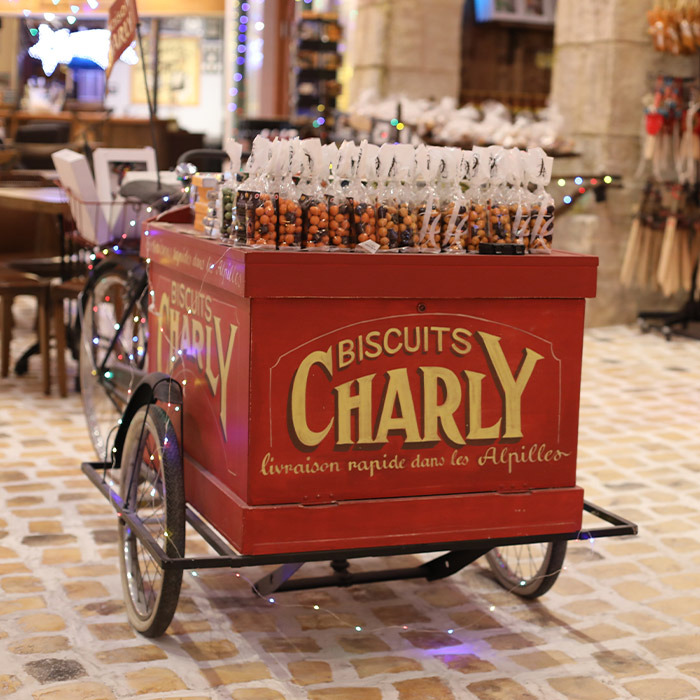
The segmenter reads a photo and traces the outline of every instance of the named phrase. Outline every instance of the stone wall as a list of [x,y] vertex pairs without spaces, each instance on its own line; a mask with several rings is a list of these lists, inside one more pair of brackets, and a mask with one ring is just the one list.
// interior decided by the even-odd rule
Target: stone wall
[[462,0],[359,0],[354,42],[354,61],[350,103],[365,89],[373,88],[381,95],[405,95],[409,97],[435,97],[451,96],[457,98],[459,91]]
[[601,325],[633,321],[641,309],[677,308],[683,301],[682,297],[667,299],[649,291],[624,289],[619,282],[619,273],[634,209],[638,200],[642,182],[634,178],[639,164],[641,139],[643,128],[643,97],[653,89],[654,79],[658,73],[686,76],[697,74],[698,56],[676,57],[655,52],[647,33],[646,11],[652,6],[654,0],[558,0],[555,30],[555,49],[551,98],[565,117],[567,133],[573,139],[578,158],[558,160],[555,165],[556,176],[583,174],[613,174],[623,176],[623,189],[609,189],[606,203],[596,203],[591,194],[581,198],[566,215],[559,217],[556,228],[557,247],[599,255],[600,260],[598,295],[587,307],[588,325]]
[[[624,188],[608,190],[607,202],[597,203],[587,194],[557,220],[556,247],[599,255],[600,259],[598,297],[588,304],[587,320],[590,326],[633,321],[639,309],[677,308],[683,298],[664,299],[657,294],[622,288],[618,280],[622,258],[641,184],[633,178],[638,165],[643,121],[643,96],[651,90],[657,73],[685,76],[697,74],[698,57],[675,57],[655,52],[647,33],[646,13],[654,0],[558,0],[555,30],[555,51],[552,82],[552,102],[560,107],[566,121],[566,131],[580,157],[558,159],[555,164],[555,176],[607,174],[622,175]],[[460,50],[463,0],[357,0],[350,103],[365,89],[373,88],[381,95],[403,94],[412,97],[458,96],[462,66]]]

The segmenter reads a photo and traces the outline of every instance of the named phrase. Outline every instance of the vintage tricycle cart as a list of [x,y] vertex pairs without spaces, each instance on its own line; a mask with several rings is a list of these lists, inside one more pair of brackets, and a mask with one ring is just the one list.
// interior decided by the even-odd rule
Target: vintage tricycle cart
[[[149,267],[147,352],[144,343],[145,311],[133,300],[114,304],[112,285],[130,288],[114,269],[87,289],[83,360],[93,364],[83,380],[101,384],[115,403],[119,385],[124,408],[111,451],[102,462],[83,464],[83,470],[118,511],[124,591],[130,623],[145,636],[161,635],[173,617],[184,569],[281,565],[254,585],[257,593],[415,577],[442,579],[485,554],[499,582],[519,595],[537,597],[550,588],[562,566],[567,540],[636,533],[636,525],[586,502],[576,482],[577,433],[585,298],[595,295],[597,258],[567,253],[519,256],[274,252],[238,249],[198,235],[187,223],[153,222],[142,241],[141,253]],[[440,551],[438,557],[412,568],[353,572],[347,560],[362,557]],[[214,548],[216,556],[186,556],[186,521]],[[330,575],[299,580],[292,577],[305,561],[331,561]],[[597,529],[581,528],[584,509],[607,522]],[[106,321],[122,338],[104,342],[99,326]],[[146,355],[144,373],[133,362]]]

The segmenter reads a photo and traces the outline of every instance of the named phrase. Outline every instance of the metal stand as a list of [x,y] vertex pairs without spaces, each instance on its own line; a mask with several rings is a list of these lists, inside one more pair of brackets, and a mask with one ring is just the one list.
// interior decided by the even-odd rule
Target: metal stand
[[[242,567],[279,564],[279,568],[254,583],[254,589],[262,595],[283,591],[415,578],[435,580],[452,575],[496,547],[563,540],[587,540],[595,538],[637,534],[637,525],[628,520],[586,501],[583,510],[609,525],[598,528],[586,528],[576,532],[548,535],[389,546],[382,547],[259,555],[243,555],[237,552],[207,523],[189,506],[185,507],[186,520],[215,551],[218,556],[169,557],[159,545],[141,519],[125,508],[119,494],[110,487],[114,484],[106,475],[112,464],[91,462],[81,464],[81,469],[110,503],[162,569],[193,569]],[[349,571],[348,559],[424,553],[428,552],[448,552],[428,562],[412,567],[353,573]],[[334,574],[290,580],[303,564],[311,561],[330,561]]]
[[681,309],[670,312],[659,311],[651,312],[640,312],[637,317],[640,328],[644,332],[654,329],[662,332],[667,341],[675,334],[689,337],[700,338],[700,337],[687,331],[689,323],[700,321],[700,303],[695,298],[697,286],[696,281],[698,270],[697,260],[693,270],[691,288],[688,299]]

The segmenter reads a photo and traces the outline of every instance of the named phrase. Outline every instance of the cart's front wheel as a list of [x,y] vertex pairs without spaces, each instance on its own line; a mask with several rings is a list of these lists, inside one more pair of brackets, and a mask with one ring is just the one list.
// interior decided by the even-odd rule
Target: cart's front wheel
[[566,553],[567,541],[560,541],[497,547],[486,554],[486,558],[498,582],[506,589],[522,597],[535,598],[545,594],[554,584],[562,568]]
[[[138,517],[160,547],[171,557],[183,557],[185,547],[185,515],[184,486],[179,447],[173,426],[165,411],[156,405],[141,407],[132,418],[126,433],[121,460],[121,474],[120,493],[124,503],[124,509]],[[182,569],[163,569],[134,531],[120,519],[119,532],[121,578],[128,618],[134,628],[144,636],[157,637],[164,633],[173,617],[178,601],[182,577]]]

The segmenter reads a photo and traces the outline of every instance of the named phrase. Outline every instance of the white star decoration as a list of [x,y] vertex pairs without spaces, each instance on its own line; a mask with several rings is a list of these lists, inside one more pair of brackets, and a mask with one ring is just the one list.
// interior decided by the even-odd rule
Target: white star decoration
[[[110,31],[106,29],[96,29],[71,32],[66,28],[53,31],[48,24],[40,24],[38,31],[38,41],[27,51],[31,57],[41,61],[44,72],[47,76],[51,76],[59,63],[68,65],[74,58],[91,60],[105,70],[108,64],[109,42]],[[129,46],[122,55],[121,60],[130,65],[138,63],[138,57],[133,46]]]

